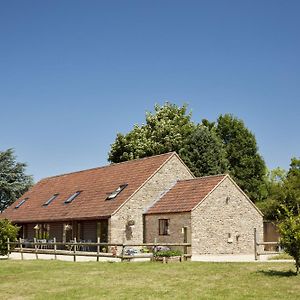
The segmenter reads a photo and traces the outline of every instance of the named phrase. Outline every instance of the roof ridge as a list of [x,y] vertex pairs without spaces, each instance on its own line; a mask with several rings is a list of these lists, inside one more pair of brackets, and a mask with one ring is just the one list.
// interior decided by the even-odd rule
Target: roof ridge
[[122,162],[117,163],[113,163],[106,165],[98,167],[91,168],[82,170],[65,173],[51,176],[46,177],[41,179],[39,182],[42,181],[50,179],[64,176],[79,173],[84,172],[101,169],[118,165],[123,164],[134,162],[138,160],[144,160],[153,158],[166,155],[170,155],[176,153],[174,150],[173,152],[169,152],[161,154],[139,158],[134,159]]
[[190,179],[186,179],[178,180],[178,182],[183,182],[188,181],[199,180],[207,178],[219,177],[223,176],[222,177],[228,176],[226,175],[230,175],[225,173],[223,174],[209,175],[198,177],[192,178]]

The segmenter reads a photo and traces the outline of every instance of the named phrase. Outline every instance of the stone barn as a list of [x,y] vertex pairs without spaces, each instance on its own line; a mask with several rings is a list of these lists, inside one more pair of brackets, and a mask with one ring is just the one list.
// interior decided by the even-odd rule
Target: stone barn
[[192,242],[191,252],[193,256],[204,254],[253,254],[253,231],[255,227],[261,240],[263,235],[263,219],[261,213],[244,193],[228,175],[221,175],[195,178],[191,172],[176,153],[172,152],[164,154],[77,172],[55,176],[43,179],[36,184],[17,201],[0,214],[0,218],[7,218],[21,227],[20,237],[30,241],[35,237],[66,242],[75,238],[79,241],[90,241],[95,242],[99,237],[102,242],[119,243],[167,242],[175,243]]
[[145,215],[145,231],[146,241],[149,242],[155,238],[160,242],[184,241],[192,243],[192,247],[191,251],[192,255],[215,254],[250,254],[254,253],[254,228],[256,228],[259,235],[260,240],[262,240],[263,228],[263,215],[232,179],[229,175],[218,175],[186,180],[180,180],[167,192],[149,209]]

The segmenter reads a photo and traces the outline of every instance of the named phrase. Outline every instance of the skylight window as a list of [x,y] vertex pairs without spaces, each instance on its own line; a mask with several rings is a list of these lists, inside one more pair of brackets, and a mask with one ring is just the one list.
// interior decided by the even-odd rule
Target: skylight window
[[15,206],[15,209],[17,209],[25,203],[28,199],[29,198],[26,198],[22,200]]
[[58,194],[55,194],[48,199],[43,205],[43,206],[47,206],[56,198],[58,198],[56,197],[60,194],[56,193]]
[[65,204],[70,203],[82,192],[80,191],[78,191],[75,193],[66,200],[64,202]]
[[107,196],[106,200],[111,200],[117,197],[117,195],[121,193],[123,189],[124,190],[127,186],[129,184],[124,184],[122,185],[121,185],[114,191]]

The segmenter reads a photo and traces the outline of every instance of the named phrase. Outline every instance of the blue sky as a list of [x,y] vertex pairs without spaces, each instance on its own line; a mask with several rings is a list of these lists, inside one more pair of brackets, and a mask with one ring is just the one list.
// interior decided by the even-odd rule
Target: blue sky
[[168,101],[181,105],[187,102],[196,122],[204,118],[215,120],[219,114],[231,113],[244,120],[245,124],[256,136],[260,151],[269,168],[279,167],[288,168],[291,156],[300,156],[299,146],[300,84],[300,17],[300,1],[261,0],[257,1],[199,1],[154,1],[65,1],[0,1],[0,150],[14,148],[19,160],[27,162],[29,173],[34,175],[35,180],[48,176],[107,164],[107,154],[117,132],[127,133],[134,124],[144,122],[145,111],[153,111],[154,104]]

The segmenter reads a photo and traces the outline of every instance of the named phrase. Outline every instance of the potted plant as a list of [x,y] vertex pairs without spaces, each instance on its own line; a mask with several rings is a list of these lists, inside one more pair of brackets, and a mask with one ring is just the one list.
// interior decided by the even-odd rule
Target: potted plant
[[164,251],[159,251],[154,254],[154,257],[156,261],[161,261],[164,263],[174,262],[178,262],[182,261],[182,252],[179,250],[162,250]]

